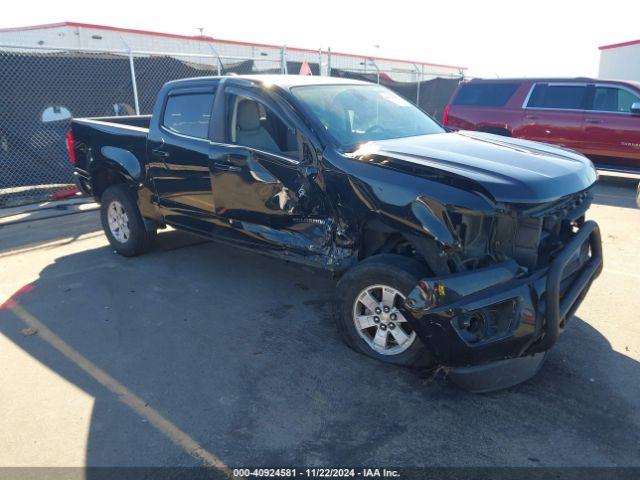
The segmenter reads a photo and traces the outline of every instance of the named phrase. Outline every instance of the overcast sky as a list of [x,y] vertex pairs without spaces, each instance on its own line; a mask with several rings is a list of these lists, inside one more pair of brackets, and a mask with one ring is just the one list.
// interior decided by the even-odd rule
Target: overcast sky
[[53,1],[21,0],[3,8],[0,27],[12,27],[64,21],[74,21],[191,35],[198,34],[197,27],[203,27],[205,35],[221,38],[304,47],[313,49],[330,47],[335,51],[358,53],[464,66],[472,76],[597,76],[600,45],[640,39],[640,0],[610,0],[597,2],[568,0],[505,1],[497,0],[387,1],[383,2],[341,0],[299,1],[269,0],[200,1],[91,0]]

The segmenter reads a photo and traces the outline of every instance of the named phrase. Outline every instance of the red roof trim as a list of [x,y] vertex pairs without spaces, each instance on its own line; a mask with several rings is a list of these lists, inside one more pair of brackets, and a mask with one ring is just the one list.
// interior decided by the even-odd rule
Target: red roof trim
[[[62,22],[56,23],[23,27],[11,28],[1,28],[0,32],[32,30],[63,27],[65,26],[72,27],[88,28],[147,35],[207,42],[215,42],[235,45],[250,46],[266,48],[279,48],[282,46],[276,45],[241,41],[220,39],[206,36],[192,36],[160,32],[92,24],[75,22]],[[348,53],[332,52],[333,55],[355,58],[368,58],[377,60],[399,62],[403,63],[446,68],[461,70],[466,70],[466,67],[400,59],[362,55]],[[300,52],[317,54],[318,50],[309,49],[294,47],[287,47],[288,50]]]
[[22,27],[0,28],[0,32],[20,31],[31,30],[35,30],[51,28],[55,28],[67,26],[71,24],[68,22],[58,22],[60,23],[55,23],[38,25]]
[[625,42],[620,43],[601,46],[600,45],[599,50],[604,50],[611,49],[640,44],[640,39],[639,39],[637,40],[636,40]]

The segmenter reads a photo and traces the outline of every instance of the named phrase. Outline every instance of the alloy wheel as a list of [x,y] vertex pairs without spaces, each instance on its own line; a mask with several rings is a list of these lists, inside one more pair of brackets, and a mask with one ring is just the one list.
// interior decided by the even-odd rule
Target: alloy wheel
[[111,234],[119,243],[126,243],[130,236],[129,220],[126,212],[122,204],[115,200],[110,203],[107,212],[107,218]]
[[389,286],[380,284],[365,287],[356,298],[353,309],[353,322],[360,337],[377,353],[385,355],[399,355],[412,346],[417,336],[411,328],[406,319],[398,309],[398,305],[406,298],[399,291]]

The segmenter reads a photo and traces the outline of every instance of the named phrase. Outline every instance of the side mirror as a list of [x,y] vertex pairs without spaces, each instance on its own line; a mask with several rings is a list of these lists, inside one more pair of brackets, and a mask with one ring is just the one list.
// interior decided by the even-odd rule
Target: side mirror
[[630,112],[633,115],[640,115],[640,102],[635,102],[631,105]]

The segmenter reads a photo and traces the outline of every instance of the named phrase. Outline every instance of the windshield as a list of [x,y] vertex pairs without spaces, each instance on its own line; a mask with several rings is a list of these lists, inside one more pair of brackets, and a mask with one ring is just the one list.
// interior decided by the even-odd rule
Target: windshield
[[291,88],[292,93],[322,124],[331,136],[342,148],[351,149],[363,142],[445,132],[446,131],[427,115],[416,107],[387,88],[376,85],[322,85],[302,86]]

